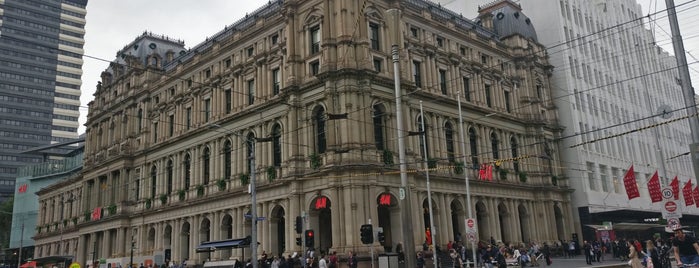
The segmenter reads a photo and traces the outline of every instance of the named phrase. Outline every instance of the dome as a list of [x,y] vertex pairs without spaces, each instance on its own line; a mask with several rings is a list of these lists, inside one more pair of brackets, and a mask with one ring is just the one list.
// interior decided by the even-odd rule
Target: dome
[[509,36],[514,34],[518,34],[530,39],[537,41],[537,35],[531,20],[521,12],[521,8],[516,4],[508,0],[493,2],[488,7],[481,10],[481,16],[484,11],[492,14],[493,29],[501,38]]

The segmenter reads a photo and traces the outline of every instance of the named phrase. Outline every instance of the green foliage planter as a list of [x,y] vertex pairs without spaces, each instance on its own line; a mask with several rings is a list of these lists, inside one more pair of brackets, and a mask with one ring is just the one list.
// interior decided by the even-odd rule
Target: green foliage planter
[[311,168],[315,170],[318,169],[321,165],[321,158],[318,154],[314,153],[309,156],[310,164]]
[[167,203],[168,196],[165,194],[161,194],[159,197],[160,200],[163,205]]
[[239,177],[239,179],[242,185],[246,185],[249,184],[249,180],[250,180],[249,174],[240,174]]
[[78,217],[73,217],[72,219],[73,225],[77,225],[78,221]]
[[454,164],[453,162],[453,167],[455,175],[456,174],[463,174],[464,170],[464,163],[462,162],[455,162]]
[[197,193],[198,198],[199,197],[204,195],[204,189],[205,191],[204,185],[200,185],[202,184],[198,185],[197,185],[196,189]]
[[226,188],[226,181],[223,179],[218,179],[216,183],[219,190],[220,191],[224,191]]
[[40,226],[37,226],[35,229],[38,234],[40,234],[42,229]]
[[506,169],[502,168],[500,169],[499,170],[499,175],[501,180],[507,180],[508,170]]
[[112,205],[109,205],[107,209],[108,209],[110,215],[115,215],[117,212],[117,206],[114,204],[110,204]]
[[525,183],[527,182],[527,174],[524,172],[519,172],[518,174],[520,182]]
[[433,169],[437,167],[437,159],[433,158],[429,158],[427,162],[428,166],[429,169]]
[[150,209],[152,205],[152,200],[151,198],[147,198],[145,202],[145,207],[146,209]]
[[277,175],[276,168],[273,166],[269,166],[266,171],[267,175],[267,178],[269,182],[273,182],[276,179]]
[[89,211],[85,211],[84,214],[84,221],[87,222],[91,219],[90,218],[91,215]]
[[64,219],[63,222],[63,227],[66,227],[68,224],[68,219]]
[[182,189],[180,190],[178,190],[177,193],[179,200],[180,201],[184,201],[186,196],[186,191]]
[[559,180],[558,176],[553,176],[552,175],[551,180],[552,185],[557,186],[558,184],[558,180]]
[[385,166],[390,166],[394,164],[393,154],[394,153],[388,150],[383,150],[383,154],[382,156],[383,162]]

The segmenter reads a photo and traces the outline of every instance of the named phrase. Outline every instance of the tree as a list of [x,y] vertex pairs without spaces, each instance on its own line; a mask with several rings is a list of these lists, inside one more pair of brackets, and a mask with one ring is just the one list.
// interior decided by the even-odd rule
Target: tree
[[10,235],[12,227],[12,219],[13,203],[13,198],[9,198],[0,204],[0,214],[4,215],[0,217],[0,249],[5,249],[9,247]]

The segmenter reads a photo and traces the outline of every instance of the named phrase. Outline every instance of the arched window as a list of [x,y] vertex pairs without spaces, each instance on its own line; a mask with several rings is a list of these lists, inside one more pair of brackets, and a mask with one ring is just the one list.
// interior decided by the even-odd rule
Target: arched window
[[206,148],[204,148],[202,159],[203,163],[203,184],[207,186],[210,180],[210,154],[210,150],[207,146]]
[[386,115],[385,108],[382,104],[377,104],[373,106],[373,116],[372,114],[373,120],[374,134],[376,149],[379,150],[385,150],[386,148],[385,144],[386,124]]
[[171,194],[173,190],[173,164],[172,160],[169,160],[167,163],[167,194]]
[[253,133],[249,133],[247,136],[246,141],[246,163],[247,173],[250,174],[254,168],[253,163],[253,162],[255,155],[255,137]]
[[272,138],[273,162],[273,166],[278,167],[282,166],[281,165],[282,159],[282,153],[281,132],[281,127],[279,124],[275,124],[272,129]]
[[491,147],[492,155],[494,160],[499,159],[500,159],[499,151],[499,147],[498,145],[499,143],[497,135],[493,132],[490,136],[491,140]]
[[[423,119],[422,117],[418,117],[417,122],[416,121],[418,131],[420,132],[422,136],[420,139],[420,146],[419,151],[421,152],[421,156],[429,160],[430,156],[429,155],[429,149],[428,138],[428,134],[426,130],[428,129],[428,125],[425,121],[423,129]],[[424,155],[426,151],[427,155]]]
[[468,132],[469,136],[469,140],[472,164],[474,169],[478,169],[479,167],[478,151],[477,146],[477,137],[476,132],[474,128],[469,128]]
[[326,150],[326,125],[325,112],[323,107],[317,107],[313,115],[313,119],[315,131],[316,153],[323,154]]
[[138,118],[137,122],[138,124],[137,128],[140,133],[142,129],[143,117],[143,110],[139,108],[137,116]]
[[450,163],[455,163],[454,139],[454,133],[453,128],[451,123],[447,122],[445,125],[445,138],[446,142],[447,158]]
[[232,174],[232,150],[231,143],[228,139],[224,144],[224,178],[226,179],[230,179]]
[[[510,142],[510,143],[512,158],[516,158],[519,156],[518,153],[518,145],[517,141],[515,137],[511,137]],[[520,169],[518,160],[514,160],[513,163],[513,168],[515,173],[519,173]]]
[[184,186],[185,190],[188,190],[190,188],[191,182],[191,158],[190,154],[186,154],[185,156],[184,163]]
[[156,195],[157,185],[157,169],[155,165],[151,167],[151,193],[150,197],[154,199]]

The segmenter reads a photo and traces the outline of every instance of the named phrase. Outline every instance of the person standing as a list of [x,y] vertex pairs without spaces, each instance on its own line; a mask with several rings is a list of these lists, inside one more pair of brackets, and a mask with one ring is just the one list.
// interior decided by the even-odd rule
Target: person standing
[[586,261],[587,265],[591,265],[592,259],[592,248],[591,244],[587,241],[584,241],[583,244],[583,248]]
[[699,245],[694,237],[688,236],[683,232],[684,228],[677,228],[673,230],[674,232],[675,238],[672,243],[673,244],[675,260],[677,260],[677,266],[681,266],[684,264],[695,264],[699,263]]
[[417,268],[424,268],[425,262],[422,252],[418,252],[417,255],[417,260],[416,262]]
[[629,249],[629,256],[628,254],[629,260],[630,258],[629,265],[633,268],[644,268],[644,267],[639,258],[639,254],[640,250],[635,245],[635,240],[631,239],[627,242],[627,246]]
[[357,268],[357,261],[356,254],[351,251],[349,251],[348,258],[348,267],[351,268]]

